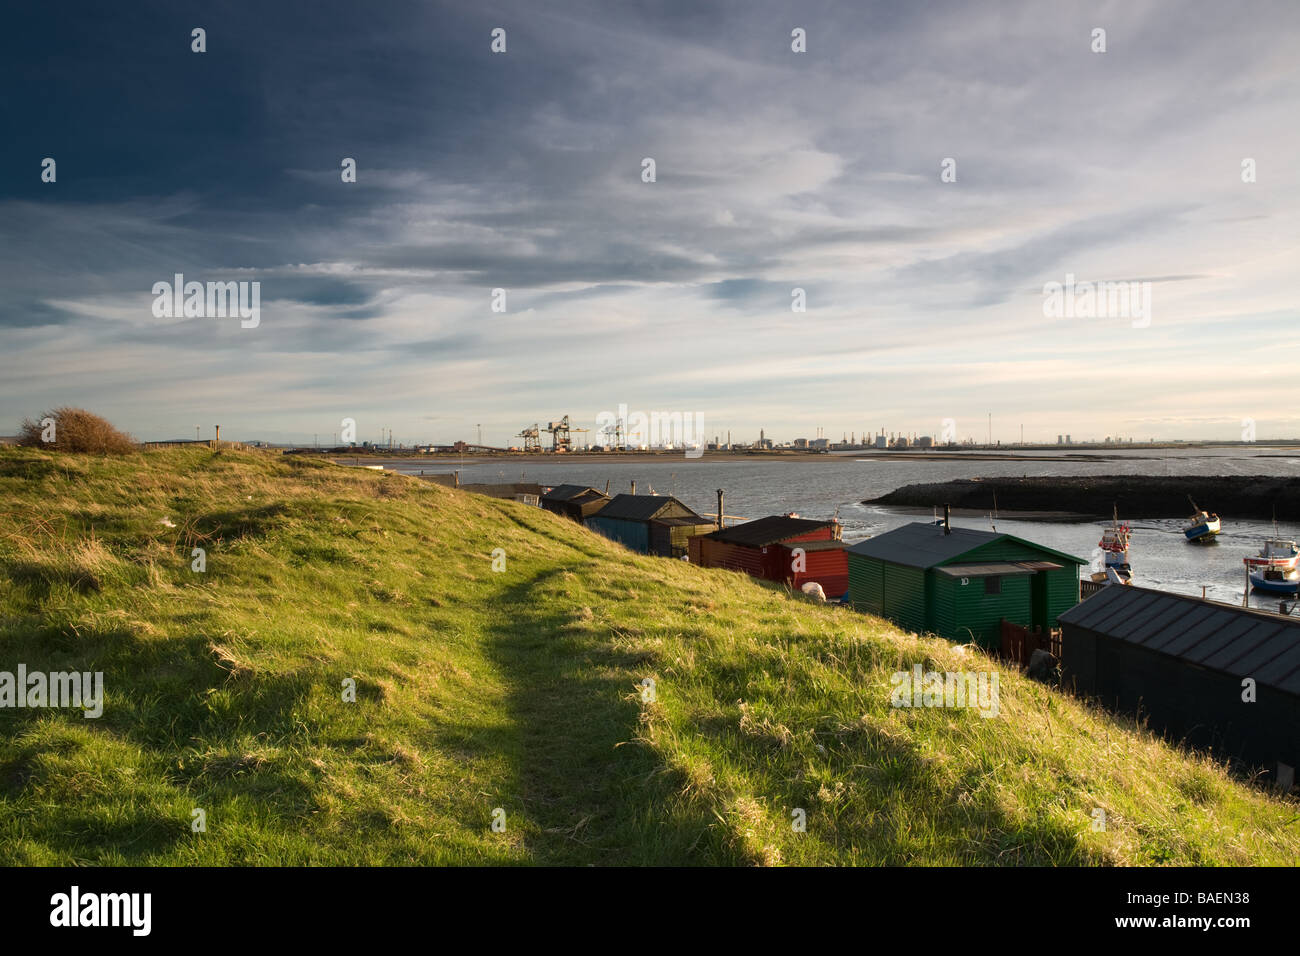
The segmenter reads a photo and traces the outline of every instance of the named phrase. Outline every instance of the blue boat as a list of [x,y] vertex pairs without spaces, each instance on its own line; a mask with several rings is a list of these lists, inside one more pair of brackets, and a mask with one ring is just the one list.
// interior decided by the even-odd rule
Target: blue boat
[[1244,558],[1250,583],[1255,590],[1273,593],[1296,594],[1300,589],[1300,550],[1294,541],[1284,540],[1276,536],[1266,540],[1258,556]]
[[[1250,581],[1253,590],[1264,592],[1296,595],[1300,589],[1300,573],[1293,571],[1288,573],[1282,572],[1265,572],[1258,575],[1250,574]],[[1274,574],[1278,575],[1278,579],[1273,579],[1266,576]]]
[[1221,532],[1221,522],[1218,515],[1209,513],[1199,508],[1189,495],[1189,500],[1192,505],[1193,513],[1189,520],[1189,524],[1184,528],[1184,534],[1188,541],[1202,543],[1210,541]]

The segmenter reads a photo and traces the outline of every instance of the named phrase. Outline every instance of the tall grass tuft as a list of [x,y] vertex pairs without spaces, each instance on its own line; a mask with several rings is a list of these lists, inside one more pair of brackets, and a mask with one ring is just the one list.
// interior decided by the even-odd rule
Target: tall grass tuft
[[117,455],[128,454],[136,450],[136,444],[132,438],[115,427],[105,419],[84,409],[67,406],[63,406],[42,414],[38,420],[25,419],[20,427],[19,444],[31,447],[42,447],[58,451],[88,454]]

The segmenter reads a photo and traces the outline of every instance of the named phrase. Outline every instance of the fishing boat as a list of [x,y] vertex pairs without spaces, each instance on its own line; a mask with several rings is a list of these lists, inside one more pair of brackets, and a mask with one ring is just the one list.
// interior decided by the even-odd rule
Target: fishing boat
[[1101,580],[1108,584],[1127,585],[1132,583],[1132,573],[1128,557],[1131,529],[1128,524],[1118,522],[1117,506],[1113,513],[1113,524],[1104,530],[1099,546],[1103,554],[1104,562],[1103,571],[1094,576],[1094,580]]
[[1218,515],[1209,513],[1198,507],[1193,499],[1189,495],[1188,499],[1192,506],[1193,513],[1189,519],[1189,523],[1184,529],[1184,535],[1190,542],[1207,542],[1213,540],[1221,531],[1221,522]]
[[1256,590],[1277,593],[1297,593],[1300,589],[1300,550],[1295,542],[1278,537],[1275,523],[1274,537],[1266,539],[1258,555],[1244,559],[1251,585]]

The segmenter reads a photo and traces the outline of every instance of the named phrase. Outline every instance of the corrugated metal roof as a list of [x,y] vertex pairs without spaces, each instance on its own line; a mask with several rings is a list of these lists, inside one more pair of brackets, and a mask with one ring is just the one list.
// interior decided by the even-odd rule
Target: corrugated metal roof
[[647,521],[655,517],[661,512],[673,505],[685,513],[679,516],[699,518],[699,524],[707,524],[708,520],[696,514],[690,509],[672,496],[617,494],[599,513],[600,518],[606,518],[639,521]]
[[786,539],[833,526],[834,522],[799,518],[778,515],[760,518],[719,530],[708,535],[710,538],[750,547],[760,547],[776,543]]
[[1258,611],[1130,585],[1106,587],[1059,616],[1061,624],[1080,627],[1143,647],[1153,651],[1237,676],[1254,678],[1257,683],[1300,696],[1300,621]]
[[1013,562],[992,562],[983,564],[949,565],[937,568],[937,572],[954,577],[972,577],[1022,575],[1034,574],[1034,569],[1027,567],[1023,563]]
[[595,488],[573,484],[562,484],[553,488],[542,496],[545,500],[558,501],[566,501],[581,498],[589,499],[594,496],[609,497]]
[[848,553],[885,560],[893,563],[922,568],[927,568],[959,556],[967,551],[995,540],[1000,536],[993,532],[962,528],[953,528],[950,534],[945,534],[943,527],[928,523],[914,522],[866,540],[850,547]]
[[946,535],[942,526],[927,522],[914,522],[858,543],[848,549],[848,553],[918,568],[927,569],[954,559],[975,548],[1000,540],[1010,540],[1079,565],[1086,564],[1086,560],[1004,533],[955,527]]

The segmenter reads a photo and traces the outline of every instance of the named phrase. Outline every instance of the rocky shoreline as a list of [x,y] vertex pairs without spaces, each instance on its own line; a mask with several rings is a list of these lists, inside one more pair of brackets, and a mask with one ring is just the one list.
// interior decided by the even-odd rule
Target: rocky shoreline
[[1275,514],[1279,521],[1300,521],[1300,478],[1271,476],[1106,476],[981,478],[908,485],[878,498],[864,500],[862,504],[920,508],[943,507],[983,512],[993,510],[995,494],[998,513],[1029,512],[1079,515],[1086,517],[1108,517],[1117,505],[1121,519],[1185,517],[1190,514],[1189,495],[1203,508],[1229,518],[1271,519]]

